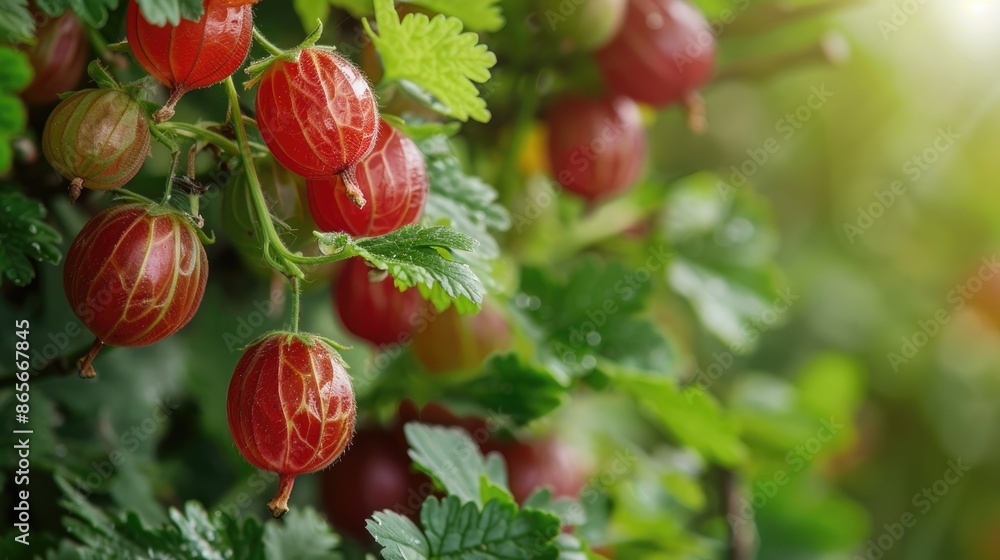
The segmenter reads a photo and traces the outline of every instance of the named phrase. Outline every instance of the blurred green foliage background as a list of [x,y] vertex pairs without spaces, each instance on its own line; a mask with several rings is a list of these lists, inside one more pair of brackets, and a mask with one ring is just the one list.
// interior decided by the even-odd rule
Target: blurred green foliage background
[[[759,545],[760,559],[1000,559],[1000,271],[1000,80],[1000,3],[995,0],[860,0],[805,22],[750,30],[739,27],[770,6],[811,2],[698,0],[711,22],[734,10],[733,24],[721,24],[719,79],[704,90],[709,129],[695,137],[677,109],[651,115],[649,174],[636,193],[589,214],[574,200],[561,200],[525,231],[505,234],[506,261],[497,276],[511,286],[518,262],[560,267],[565,240],[634,213],[643,217],[641,239],[597,237],[584,245],[601,261],[619,261],[627,270],[643,265],[650,246],[666,243],[677,259],[653,280],[648,314],[671,339],[672,376],[717,395],[723,409],[676,420],[699,445],[738,459],[739,466],[715,470],[677,447],[664,447],[623,396],[587,390],[533,431],[554,430],[585,451],[599,473],[627,440],[642,450],[643,464],[601,489],[618,505],[610,511],[610,536],[595,528],[596,540],[622,541],[618,558],[720,558],[725,518],[707,513],[719,499],[716,482],[735,472],[742,484],[728,522]],[[101,360],[99,385],[56,376],[33,380],[32,420],[59,437],[39,438],[32,468],[70,473],[102,508],[136,511],[147,524],[166,521],[163,507],[192,499],[241,515],[259,515],[263,502],[260,476],[240,458],[230,440],[222,399],[238,355],[232,339],[245,343],[286,318],[269,314],[271,284],[244,269],[224,240],[209,249],[214,274],[198,316],[181,334],[147,348],[108,350]],[[524,163],[512,178],[494,149],[508,144],[521,64],[526,57],[512,30],[486,42],[500,54],[494,95],[487,97],[496,123],[466,126],[465,161],[495,185],[515,218],[546,185],[538,168]],[[26,315],[48,339],[35,344],[74,349],[89,345],[89,335],[73,328],[58,269],[41,270],[35,292],[0,304],[3,322]],[[258,20],[274,42],[293,45],[302,35],[299,17],[282,2],[265,1],[257,8]],[[346,339],[330,310],[329,289],[307,292],[303,328]],[[216,90],[191,92],[176,119],[222,118],[226,102]],[[39,530],[59,534],[58,488],[39,477],[36,515]],[[68,242],[86,218],[53,192],[41,194]],[[160,149],[135,182],[155,193],[167,172],[168,159]],[[295,506],[319,505],[315,477],[299,479]],[[509,28],[520,26],[531,4],[503,1]],[[330,22],[324,41],[351,43],[355,29]],[[360,372],[372,361],[371,353],[361,343],[344,355]],[[203,202],[209,225],[218,224],[218,200]],[[9,485],[12,455],[5,453],[0,461]],[[10,391],[0,391],[0,409],[12,407]],[[517,292],[504,297],[517,316]],[[125,454],[121,464],[109,465],[115,451]],[[103,33],[116,37],[114,19]],[[530,143],[520,160],[533,160]]]

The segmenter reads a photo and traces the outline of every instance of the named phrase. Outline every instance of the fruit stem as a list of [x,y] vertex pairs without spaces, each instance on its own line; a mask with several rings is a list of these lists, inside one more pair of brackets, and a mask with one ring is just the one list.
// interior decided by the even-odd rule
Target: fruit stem
[[299,332],[300,306],[301,292],[298,278],[293,276],[290,280],[292,288],[292,294],[293,298],[292,303],[292,332],[297,333]]
[[87,353],[82,357],[80,359],[77,364],[80,372],[79,374],[81,378],[88,379],[94,378],[96,376],[96,372],[92,365],[93,360],[95,359],[103,347],[104,343],[99,338],[95,338],[94,342]]
[[[187,136],[210,143],[227,152],[233,155],[239,155],[240,151],[238,145],[231,140],[220,134],[192,124],[180,122],[164,122],[155,127],[159,132],[168,131],[175,131]],[[265,148],[260,145],[256,145],[255,148],[261,150]]]
[[174,88],[173,88],[169,97],[165,104],[159,109],[152,114],[154,124],[159,124],[171,119],[175,113],[175,107],[184,94],[186,93],[187,89],[179,86]]
[[76,201],[82,193],[83,188],[84,184],[84,180],[80,177],[75,177],[70,184],[69,190],[70,200],[74,205]]
[[267,506],[273,517],[279,518],[289,511],[287,504],[294,484],[295,475],[279,474],[279,488],[274,498],[268,502]]
[[820,0],[815,2],[803,4],[785,1],[774,2],[765,4],[748,11],[742,16],[724,28],[722,32],[723,36],[733,36],[767,32],[789,25],[807,18],[816,17],[832,11],[838,11],[868,1],[866,0]]
[[284,53],[281,49],[269,41],[260,31],[255,25],[252,32],[254,39],[271,54],[275,56],[280,56]]
[[289,276],[303,278],[304,274],[296,264],[313,265],[334,262],[340,258],[331,259],[324,257],[306,257],[294,254],[286,248],[275,228],[263,194],[250,150],[246,128],[240,108],[239,97],[231,76],[226,78],[225,84],[230,106],[232,126],[235,132],[242,166],[249,186],[254,209],[257,218],[256,225],[265,240],[265,259],[270,260],[267,253],[272,247],[282,261],[277,268],[284,268]]
[[690,92],[682,101],[682,105],[686,120],[687,128],[693,133],[697,135],[703,134],[707,128],[707,120],[705,112],[705,104],[703,99],[699,93],[695,92]]
[[346,196],[350,200],[360,209],[364,208],[367,202],[364,195],[359,186],[356,176],[356,170],[354,165],[341,173],[340,176],[343,181]]

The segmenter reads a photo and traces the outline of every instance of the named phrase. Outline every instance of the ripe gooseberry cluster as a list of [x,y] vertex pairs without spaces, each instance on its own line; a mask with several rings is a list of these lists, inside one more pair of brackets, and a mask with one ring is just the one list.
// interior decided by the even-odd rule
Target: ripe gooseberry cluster
[[[564,188],[590,201],[620,193],[632,187],[639,177],[646,156],[646,140],[637,102],[660,108],[679,103],[686,104],[692,129],[701,128],[700,104],[696,91],[711,79],[715,56],[715,39],[703,14],[684,0],[592,0],[570,14],[569,20],[552,24],[580,49],[592,50],[603,80],[605,92],[597,99],[585,98],[573,93],[565,94],[554,102],[547,118],[549,164],[553,177]],[[550,7],[550,12],[557,13],[559,8]]]
[[[170,204],[171,185],[159,204],[121,189],[139,172],[154,137],[180,152],[162,132],[170,129],[176,104],[187,91],[226,81],[229,95],[236,96],[230,76],[244,63],[254,33],[251,0],[204,0],[201,19],[157,27],[146,20],[135,0],[127,6],[127,42],[138,64],[171,91],[165,105],[150,114],[139,97],[142,87],[120,84],[96,63],[90,69],[100,88],[77,92],[59,103],[46,124],[42,145],[48,160],[69,181],[73,201],[86,189],[118,191],[131,202],[110,207],[90,220],[76,238],[67,256],[64,281],[68,301],[97,340],[79,364],[83,378],[96,375],[92,363],[103,345],[140,346],[160,341],[186,326],[200,305],[207,281],[208,265],[194,193],[190,213]],[[250,85],[257,84],[256,123],[270,154],[239,153],[244,168],[224,195],[226,226],[245,258],[276,267],[267,254],[269,244],[281,243],[285,251],[306,252],[311,230],[320,229],[367,237],[390,232],[420,219],[428,192],[427,172],[421,153],[410,139],[380,118],[376,100],[363,73],[330,48],[314,46],[312,38],[298,48],[280,52],[258,35],[273,56],[252,66]],[[295,305],[292,330],[267,334],[246,348],[232,376],[227,399],[228,424],[239,451],[254,466],[280,474],[279,491],[268,507],[276,517],[285,513],[295,476],[325,468],[341,455],[353,436],[356,408],[354,391],[335,342],[297,330],[298,287],[295,279]],[[423,303],[417,291],[399,292],[389,279],[372,279],[363,260],[350,263],[337,289],[360,297],[339,297],[339,311],[351,329],[379,343],[385,330],[365,330],[363,321],[372,317],[370,309],[357,309],[358,300],[394,310],[418,308]],[[275,232],[274,220],[289,227]]]

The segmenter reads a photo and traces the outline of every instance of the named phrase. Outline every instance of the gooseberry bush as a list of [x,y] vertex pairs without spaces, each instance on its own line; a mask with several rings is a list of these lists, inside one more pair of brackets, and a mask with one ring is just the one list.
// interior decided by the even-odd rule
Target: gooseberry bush
[[[0,391],[5,410],[30,389],[31,477],[6,476],[5,493],[32,504],[31,515],[4,544],[16,558],[420,558],[749,558],[756,522],[738,511],[761,465],[776,459],[724,402],[723,388],[699,373],[718,357],[731,369],[762,336],[752,326],[779,288],[767,209],[750,189],[718,192],[711,169],[662,170],[656,162],[664,147],[647,137],[657,114],[691,142],[712,118],[698,91],[711,86],[719,37],[705,14],[719,3],[679,0],[505,1],[277,0],[52,0],[4,3],[0,112],[0,227],[4,330],[20,319],[32,352]],[[791,523],[776,506],[767,523]],[[795,485],[817,483],[808,472]],[[795,410],[804,423],[814,410]],[[750,223],[750,235],[730,235]]]

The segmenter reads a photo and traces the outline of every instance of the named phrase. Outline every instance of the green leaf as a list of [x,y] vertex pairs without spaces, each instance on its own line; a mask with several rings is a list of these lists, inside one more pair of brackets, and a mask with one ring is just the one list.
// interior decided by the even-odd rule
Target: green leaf
[[494,501],[488,502],[481,510],[473,503],[464,503],[455,496],[449,496],[442,500],[432,496],[425,501],[421,511],[421,520],[432,558],[483,559],[528,559],[549,560],[557,558],[558,552],[554,542],[560,531],[560,519],[549,512],[527,509],[519,511],[515,505]]
[[62,257],[58,247],[62,240],[61,234],[44,222],[46,213],[43,205],[26,197],[11,187],[0,186],[0,272],[17,285],[24,286],[32,281],[35,274],[32,261],[47,262],[54,265],[59,263]]
[[717,401],[706,391],[690,388],[682,392],[675,385],[673,380],[651,377],[641,373],[618,371],[614,376],[615,384],[630,394],[645,412],[665,429],[673,434],[683,443],[699,451],[708,459],[727,466],[739,465],[747,456],[747,449],[739,437],[738,427],[726,412],[721,409]]
[[673,354],[667,341],[653,323],[639,316],[651,291],[651,271],[644,282],[638,282],[636,272],[617,262],[604,262],[589,257],[558,277],[536,268],[525,268],[522,272],[521,293],[522,309],[540,334],[542,362],[553,370],[569,376],[581,376],[599,368],[601,363],[612,363],[658,375],[672,376],[675,369]]
[[[679,256],[671,263],[667,277],[672,287],[688,301],[706,329],[726,344],[732,352],[742,354],[752,349],[759,337],[774,321],[766,321],[774,300],[782,296],[782,292],[777,288],[775,275],[771,270],[737,269],[727,267],[711,268]],[[788,297],[798,297],[788,291]]]
[[28,86],[32,80],[34,71],[26,55],[8,47],[0,46],[0,92],[17,92]]
[[398,116],[385,113],[381,113],[380,117],[394,127],[402,132],[408,137],[418,143],[425,140],[438,136],[449,138],[458,133],[461,128],[461,123],[455,122],[430,122],[420,121],[415,119],[409,122]]
[[463,501],[482,505],[482,488],[484,479],[506,490],[506,481],[490,477],[498,475],[495,466],[491,467],[483,456],[478,446],[465,431],[458,428],[426,425],[412,422],[403,427],[410,447],[409,455],[418,468],[430,475],[451,495],[459,498]]
[[498,0],[465,0],[458,2],[451,0],[405,0],[409,3],[421,6],[445,15],[453,16],[462,20],[466,28],[473,31],[485,31],[492,32],[501,29],[505,23]]
[[34,20],[28,8],[28,0],[0,0],[0,14],[4,14],[0,19],[0,41],[16,43],[33,43],[35,27]]
[[[366,15],[370,15],[373,11],[372,0],[326,0],[332,5],[345,10],[355,18],[359,18]],[[306,29],[311,31],[311,28]]]
[[251,560],[264,560],[262,541],[263,532],[257,520],[249,519],[241,523],[223,512],[210,518],[200,504],[190,501],[182,512],[172,508],[169,513],[170,522],[158,528],[147,528],[131,511],[123,518],[113,519],[92,505],[62,477],[57,476],[56,481],[65,496],[61,503],[71,515],[63,519],[64,527],[80,542],[79,553],[84,558],[114,558],[118,560],[142,560],[150,558],[170,558],[200,560],[220,560],[232,558]]
[[267,560],[338,560],[341,556],[332,551],[340,544],[340,537],[333,533],[330,527],[314,509],[308,507],[304,508],[293,508],[284,516],[281,523],[271,520],[265,526],[263,539]]
[[476,239],[480,244],[476,253],[458,255],[458,260],[465,262],[484,283],[490,292],[500,292],[502,288],[493,276],[493,263],[500,255],[500,247],[492,232],[509,230],[511,223],[510,215],[506,208],[498,202],[498,194],[494,188],[477,177],[466,174],[446,135],[437,135],[417,143],[424,154],[427,166],[430,190],[423,217],[423,223],[429,225],[447,225]]
[[385,560],[424,560],[430,558],[430,549],[426,538],[419,528],[409,518],[388,510],[374,514],[372,519],[367,520],[366,527],[377,543],[383,547],[381,554]]
[[778,236],[770,210],[765,201],[748,189],[732,192],[719,186],[726,184],[712,173],[698,173],[677,181],[665,203],[661,221],[667,238],[677,253],[668,270],[667,279],[675,291],[688,300],[704,327],[737,353],[745,353],[753,348],[762,331],[773,326],[773,302],[783,294],[778,287],[778,275],[772,261],[778,245]]
[[0,137],[7,137],[12,136],[24,130],[27,122],[27,112],[25,107],[18,97],[8,95],[0,94]]
[[563,404],[568,388],[558,381],[549,371],[526,363],[515,354],[493,356],[485,365],[482,372],[467,381],[446,387],[442,394],[452,402],[473,404],[485,411],[490,411],[490,416],[500,416],[508,418],[517,425],[524,425],[551,412]]
[[[0,138],[0,175],[5,175],[13,165],[14,157],[13,150],[7,138]],[[2,267],[2,257],[0,257],[0,267]],[[0,268],[0,272],[2,272],[3,268]],[[0,248],[0,252],[2,252],[2,248]]]
[[511,225],[510,213],[498,201],[498,194],[494,188],[477,177],[465,173],[461,163],[454,153],[446,136],[438,135],[417,143],[424,155],[427,164],[430,192],[424,214],[424,223],[438,225],[445,224],[476,239],[480,244],[477,252],[487,259],[496,259],[500,254],[499,246],[490,231],[507,231]]
[[331,0],[293,0],[293,7],[301,22],[304,31],[311,32],[315,29],[317,20],[325,22],[329,16],[331,5]]
[[462,20],[442,15],[430,19],[422,14],[408,14],[401,22],[391,0],[375,0],[375,11],[378,33],[374,31],[366,18],[363,23],[384,64],[386,82],[409,82],[426,91],[436,102],[429,106],[459,120],[465,121],[471,118],[481,122],[489,122],[490,114],[474,83],[484,83],[490,79],[490,70],[496,63],[496,56],[484,45],[478,43],[478,36],[471,32],[463,32]]
[[553,514],[560,518],[564,526],[578,526],[586,523],[586,516],[582,505],[576,500],[565,498],[555,498],[550,488],[544,487],[534,491],[525,501],[522,507],[546,511]]
[[[137,0],[142,13],[146,20],[155,25],[161,26],[166,24],[177,25],[182,17],[190,20],[197,21],[203,13],[203,5],[201,0]],[[103,0],[111,3],[112,8],[118,0]],[[72,4],[81,0],[71,0]]]
[[418,287],[424,298],[430,300],[438,310],[442,311],[453,303],[461,313],[477,312],[485,295],[483,284],[467,265],[456,261],[451,251],[474,251],[478,246],[478,242],[467,235],[445,227],[428,227],[417,225],[409,225],[383,236],[355,239],[341,233],[320,235],[320,244],[329,254],[347,250],[362,257],[373,266],[390,274],[399,288]]

